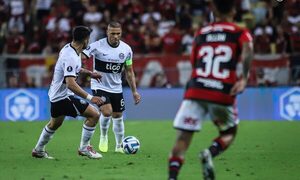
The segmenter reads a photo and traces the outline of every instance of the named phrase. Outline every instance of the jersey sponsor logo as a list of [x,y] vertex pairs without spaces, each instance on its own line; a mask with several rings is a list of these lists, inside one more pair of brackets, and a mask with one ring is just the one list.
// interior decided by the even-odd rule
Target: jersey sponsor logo
[[67,69],[68,72],[72,72],[73,70],[72,66],[68,66]]
[[5,114],[6,118],[12,121],[22,120],[26,120],[31,121],[36,120],[39,116],[39,99],[37,95],[33,94],[26,90],[23,89],[15,91],[7,96],[6,95],[5,102]]
[[124,59],[125,57],[126,56],[122,53],[120,53],[119,56],[120,59]]
[[120,73],[122,72],[123,64],[125,63],[119,63],[109,62],[103,61],[99,59],[95,59],[94,64],[95,62],[95,70],[106,73],[112,73],[117,74],[115,73]]
[[202,83],[204,87],[219,89],[220,90],[224,88],[224,86],[222,82],[220,81],[214,80],[212,79],[198,78],[197,77],[196,81]]
[[280,116],[287,120],[291,120],[289,121],[295,120],[299,120],[300,118],[300,88],[293,88],[284,93],[280,96]]
[[115,64],[111,63],[107,63],[106,65],[106,69],[111,71],[113,73],[118,73],[121,69],[121,65],[123,64],[119,63]]
[[108,54],[103,53],[103,56],[107,56]]
[[185,117],[184,121],[182,122],[185,124],[195,126],[197,125],[198,120],[194,118],[190,117]]

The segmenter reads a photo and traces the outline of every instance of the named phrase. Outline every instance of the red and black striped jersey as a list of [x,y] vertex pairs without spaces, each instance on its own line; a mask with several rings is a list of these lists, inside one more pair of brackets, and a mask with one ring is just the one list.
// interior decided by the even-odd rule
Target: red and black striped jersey
[[193,68],[191,78],[187,85],[184,97],[186,99],[194,99],[203,100],[226,105],[232,105],[235,101],[235,96],[231,96],[229,93],[235,82],[238,80],[240,72],[237,67],[239,64],[242,47],[243,42],[251,42],[252,38],[248,30],[244,28],[239,27],[233,23],[225,22],[219,22],[217,23],[213,23],[200,29],[196,34],[191,55],[191,61]]

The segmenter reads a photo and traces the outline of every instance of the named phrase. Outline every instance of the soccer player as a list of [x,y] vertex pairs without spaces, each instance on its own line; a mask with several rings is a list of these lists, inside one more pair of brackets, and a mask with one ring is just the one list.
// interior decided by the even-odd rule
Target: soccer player
[[136,88],[135,77],[133,69],[132,60],[133,54],[130,46],[121,40],[122,31],[121,24],[118,22],[113,21],[108,24],[107,31],[107,37],[90,44],[89,47],[82,52],[89,58],[93,55],[94,63],[94,71],[100,72],[102,76],[101,81],[91,80],[91,87],[94,96],[100,97],[104,100],[104,104],[100,108],[101,113],[100,120],[100,139],[99,148],[101,152],[108,152],[108,131],[110,124],[110,119],[112,119],[113,126],[113,130],[115,137],[116,144],[115,148],[115,152],[123,153],[121,146],[122,139],[124,138],[124,125],[122,113],[125,109],[122,86],[121,73],[124,66],[127,81],[131,89],[135,104],[139,104],[141,97]]
[[[81,69],[81,52],[86,48],[89,41],[89,38],[91,31],[88,27],[82,26],[78,26],[73,29],[73,38],[72,42],[65,45],[61,50],[57,61],[55,67],[53,79],[48,93],[51,104],[51,120],[44,128],[35,147],[32,152],[32,157],[41,158],[53,159],[45,150],[45,146],[53,136],[55,132],[63,123],[65,116],[77,117],[79,115],[86,117],[86,119],[83,125],[80,146],[78,151],[79,155],[86,156],[93,159],[97,159],[102,157],[102,155],[94,151],[90,145],[90,140],[93,134],[100,115],[96,108],[89,104],[85,99],[99,106],[104,102],[98,97],[90,95],[85,91],[76,83],[76,79],[79,73],[89,73],[90,77],[98,80],[102,76],[98,73],[93,73],[85,69]],[[75,98],[74,94],[77,95],[84,99]]]
[[247,29],[239,27],[233,23],[234,8],[235,0],[213,0],[214,10],[216,21],[200,29],[195,35],[191,57],[191,62],[193,66],[191,78],[187,84],[183,101],[174,120],[173,126],[177,131],[177,138],[169,157],[169,179],[173,180],[177,179],[179,171],[184,162],[184,156],[191,142],[193,134],[201,129],[201,124],[208,113],[218,129],[219,135],[213,141],[211,146],[203,150],[199,155],[203,170],[203,175],[205,180],[210,180],[215,179],[214,167],[212,159],[226,150],[234,140],[237,132],[238,120],[236,107],[235,103],[237,94],[241,93],[246,87],[250,63],[253,56],[253,47],[252,38]]

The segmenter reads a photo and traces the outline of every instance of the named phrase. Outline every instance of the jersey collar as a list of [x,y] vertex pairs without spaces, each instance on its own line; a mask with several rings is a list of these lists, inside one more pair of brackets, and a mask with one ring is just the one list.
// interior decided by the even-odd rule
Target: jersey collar
[[78,52],[76,50],[72,45],[70,42],[70,47],[75,51],[78,56],[79,56]]
[[115,48],[117,48],[120,44],[120,40],[119,43],[117,46],[112,46],[109,42],[107,37],[106,39],[107,43],[110,47]]

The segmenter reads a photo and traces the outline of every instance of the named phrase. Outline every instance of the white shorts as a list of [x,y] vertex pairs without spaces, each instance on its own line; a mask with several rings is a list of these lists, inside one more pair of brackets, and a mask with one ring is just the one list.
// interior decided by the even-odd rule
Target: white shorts
[[212,103],[203,101],[191,100],[184,100],[181,105],[177,113],[173,123],[174,128],[179,129],[190,131],[199,131],[202,125],[202,121],[209,115],[209,116],[215,124],[218,127],[219,131],[224,131],[238,124],[239,120],[237,116],[237,109],[233,106],[226,106]]

